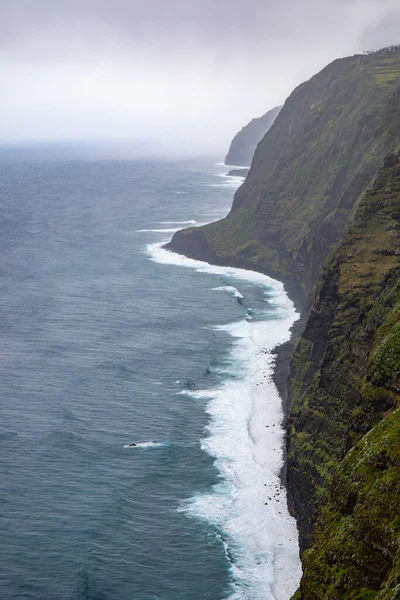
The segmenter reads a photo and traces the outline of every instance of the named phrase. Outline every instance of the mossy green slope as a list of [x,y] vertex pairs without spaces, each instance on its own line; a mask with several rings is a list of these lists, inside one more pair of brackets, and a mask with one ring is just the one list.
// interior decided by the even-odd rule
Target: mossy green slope
[[385,600],[400,597],[400,541],[400,388],[400,163],[396,155],[390,155],[371,186],[359,201],[351,228],[325,263],[317,288],[316,300],[304,332],[293,354],[290,383],[292,410],[289,420],[288,471],[289,502],[297,517],[303,550],[312,545],[303,555],[304,574],[298,598],[305,600],[374,599]]
[[306,552],[303,557],[304,574],[300,599],[357,600],[365,599],[393,600],[400,597],[400,442],[400,409],[397,409],[370,431],[354,449],[350,451],[335,475],[329,501],[322,511],[320,522],[315,534],[314,547]]
[[314,285],[324,260],[345,229],[357,198],[370,182],[386,154],[394,150],[400,138],[400,51],[368,56],[355,56],[335,61],[310,80],[297,88],[288,99],[273,125],[258,146],[247,179],[235,195],[232,211],[226,218],[216,223],[199,228],[189,229],[176,233],[170,245],[171,249],[201,259],[206,247],[213,256],[215,261],[240,261],[247,266],[257,268],[282,279],[291,277],[309,291]]

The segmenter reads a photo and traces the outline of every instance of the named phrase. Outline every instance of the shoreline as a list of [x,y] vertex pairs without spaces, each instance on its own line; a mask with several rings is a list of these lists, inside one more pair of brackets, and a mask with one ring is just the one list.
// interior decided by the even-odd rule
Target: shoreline
[[283,283],[286,292],[293,303],[301,318],[302,318],[308,303],[308,294],[290,275],[284,276],[271,270],[245,260],[232,257],[221,257],[215,254],[208,245],[202,233],[198,230],[190,231],[190,237],[184,233],[185,229],[176,232],[169,242],[165,243],[163,248],[191,259],[198,260],[216,266],[236,268],[257,272],[265,275]]
[[[233,257],[219,257],[211,250],[200,231],[190,236],[192,241],[195,234],[195,243],[194,247],[182,233],[179,237],[176,233],[171,240],[162,246],[162,248],[190,259],[198,260],[216,266],[238,268],[261,273],[282,283],[286,293],[300,316],[293,324],[290,330],[290,339],[274,347],[270,352],[274,358],[274,364],[272,374],[272,378],[282,402],[283,414],[282,426],[287,431],[287,419],[290,414],[288,381],[290,369],[290,358],[293,347],[294,340],[300,337],[306,323],[308,306],[308,295],[292,277],[288,276],[284,278],[270,270]],[[284,457],[280,475],[281,483],[286,487],[287,463],[287,439],[283,447]],[[178,244],[175,243],[178,238]]]
[[[274,377],[276,366],[276,349],[290,339],[293,326],[299,319],[299,315],[282,282],[258,270],[227,265],[218,265],[190,258],[167,247],[165,242],[147,246],[151,257],[156,262],[194,269],[202,273],[219,274],[241,280],[258,282],[273,290],[271,302],[282,310],[280,319],[249,321],[245,318],[217,327],[231,334],[234,341],[229,355],[246,367],[244,371],[240,369],[236,376],[210,389],[188,390],[186,395],[208,400],[206,410],[210,419],[207,428],[208,433],[201,441],[201,448],[212,456],[225,484],[217,484],[205,495],[196,495],[183,503],[182,510],[192,516],[214,523],[227,538],[230,550],[237,557],[232,565],[232,600],[243,585],[248,586],[253,582],[257,598],[263,597],[268,587],[276,600],[286,600],[296,591],[301,575],[298,540],[295,520],[290,513],[282,474],[285,468],[286,450],[285,407]],[[228,492],[231,485],[234,491],[232,496]],[[252,579],[257,571],[256,584]],[[226,557],[231,562],[229,552]]]

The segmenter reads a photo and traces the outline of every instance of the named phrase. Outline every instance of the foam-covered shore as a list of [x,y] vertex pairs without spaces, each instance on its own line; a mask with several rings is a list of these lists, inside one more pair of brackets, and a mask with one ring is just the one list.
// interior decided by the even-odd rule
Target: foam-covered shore
[[241,299],[240,282],[253,283],[265,291],[267,303],[264,315],[259,314],[257,319],[244,318],[240,321],[219,327],[233,337],[233,345],[222,385],[213,389],[184,391],[196,400],[204,402],[210,419],[201,444],[203,449],[215,458],[215,464],[223,479],[209,494],[188,499],[180,508],[188,514],[214,524],[224,544],[226,555],[231,564],[233,583],[231,600],[288,600],[297,588],[301,573],[295,520],[288,513],[285,489],[281,485],[280,475],[284,459],[285,432],[283,426],[284,416],[282,402],[273,380],[274,360],[272,349],[290,339],[290,330],[297,317],[294,306],[286,294],[283,284],[261,273],[233,267],[217,266],[191,259],[164,249],[161,244],[149,244],[148,250],[152,259],[156,262],[189,268],[212,275],[223,275],[231,285],[212,289],[231,293]]

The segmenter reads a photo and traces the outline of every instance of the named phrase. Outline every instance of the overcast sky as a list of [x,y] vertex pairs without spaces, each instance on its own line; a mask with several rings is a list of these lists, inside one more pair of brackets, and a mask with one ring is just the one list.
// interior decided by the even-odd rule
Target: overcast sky
[[2,74],[0,141],[74,139],[81,140],[110,139],[123,140],[156,139],[164,143],[182,144],[195,150],[225,151],[233,134],[250,119],[283,102],[296,85],[307,79],[335,58],[400,42],[400,0],[229,0],[58,0],[5,0],[0,6],[0,62]]

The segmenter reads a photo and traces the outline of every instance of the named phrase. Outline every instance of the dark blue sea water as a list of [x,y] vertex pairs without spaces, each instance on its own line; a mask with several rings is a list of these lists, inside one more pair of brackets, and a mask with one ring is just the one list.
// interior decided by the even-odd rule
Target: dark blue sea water
[[[160,247],[184,221],[209,222],[227,213],[236,184],[213,159],[192,161],[89,160],[3,152],[0,156],[0,456],[0,599],[5,600],[200,600],[289,598],[299,578],[295,525],[287,514],[284,491],[280,489],[278,475],[282,457],[281,403],[270,380],[271,358],[267,348],[286,338],[295,314],[280,285],[260,275],[196,264],[164,252]],[[135,448],[125,448],[131,441],[140,444]]]

